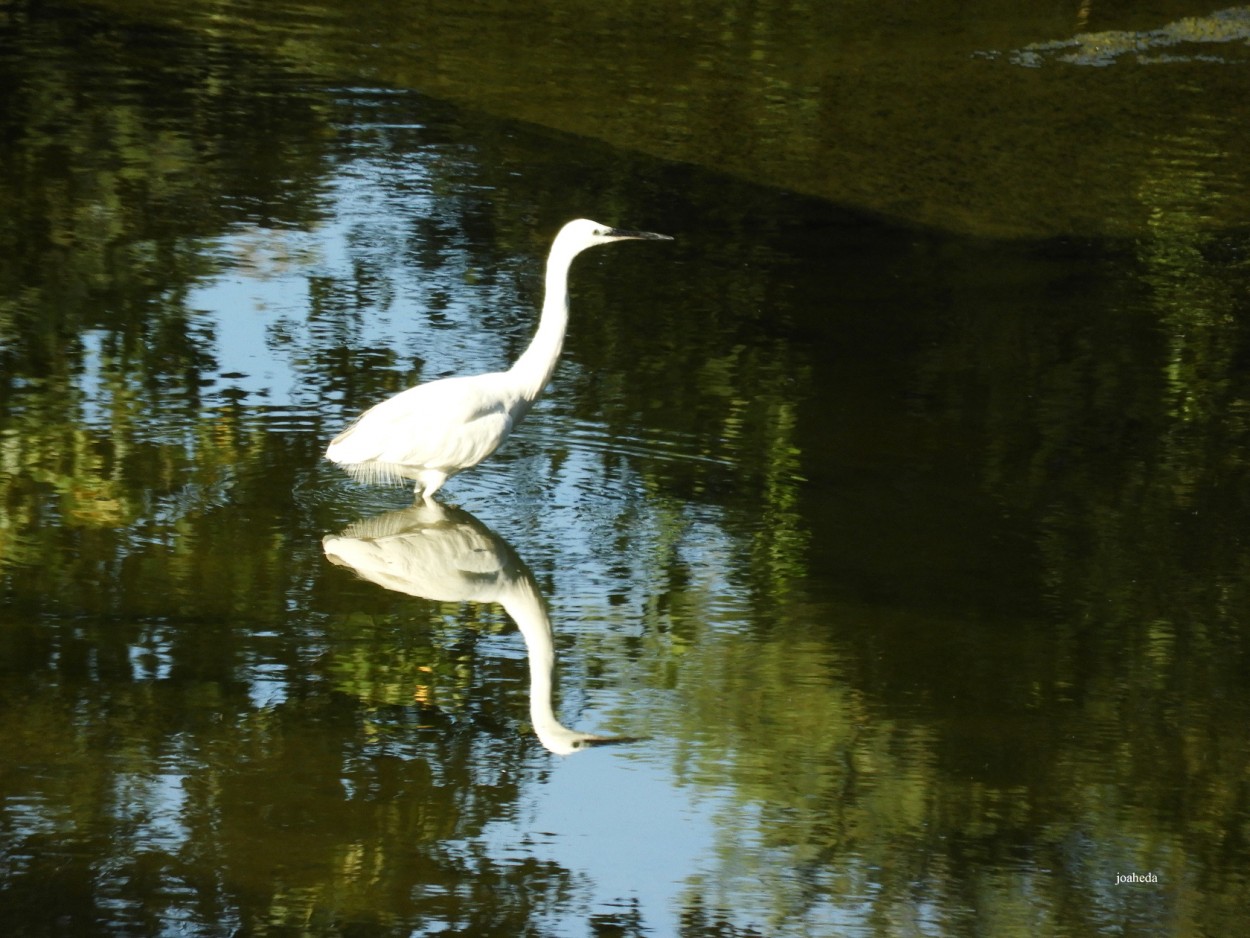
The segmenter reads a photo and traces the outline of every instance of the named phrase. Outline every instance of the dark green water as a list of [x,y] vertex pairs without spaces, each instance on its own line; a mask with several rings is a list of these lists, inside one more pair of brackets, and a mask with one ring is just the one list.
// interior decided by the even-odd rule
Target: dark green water
[[[969,238],[965,219],[919,228],[741,179],[498,115],[499,110],[380,83],[368,46],[384,29],[301,15],[199,7],[191,30],[70,5],[26,3],[0,9],[0,932],[16,935],[1232,935],[1250,910],[1250,228],[1222,221],[1241,177],[1220,175],[1229,125],[1160,146],[1147,212],[1117,214],[1118,237]],[[500,454],[447,485],[445,518],[409,514],[404,490],[357,486],[320,458],[327,441],[363,408],[421,379],[503,367],[529,342],[549,239],[565,220],[580,216],[673,234],[674,243],[602,247],[577,261],[566,355],[540,405]],[[553,755],[546,704],[561,726],[635,741]],[[989,63],[1016,70],[1027,44],[1004,26]],[[863,32],[856,53],[885,67],[892,45]],[[384,585],[357,573],[377,559],[409,570]],[[335,59],[312,57],[305,39],[335,35]],[[450,583],[443,570],[471,555],[485,566]],[[526,656],[554,641],[554,674]],[[1244,66],[1213,55],[1218,85]],[[1030,55],[1056,60],[1043,31]],[[483,11],[484,35],[509,26]]]

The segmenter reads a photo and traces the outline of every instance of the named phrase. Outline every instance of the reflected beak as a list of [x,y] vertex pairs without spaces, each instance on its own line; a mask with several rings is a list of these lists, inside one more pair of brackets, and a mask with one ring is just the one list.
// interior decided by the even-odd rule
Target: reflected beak
[[585,738],[582,742],[586,746],[602,746],[622,744],[629,744],[648,741],[650,737],[605,737],[593,736]]

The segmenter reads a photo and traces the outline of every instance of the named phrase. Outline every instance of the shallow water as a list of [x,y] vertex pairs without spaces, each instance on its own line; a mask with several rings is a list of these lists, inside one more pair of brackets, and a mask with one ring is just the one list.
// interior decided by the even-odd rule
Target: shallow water
[[[72,7],[40,6],[5,14],[0,232],[0,919],[10,934],[557,935],[1234,934],[1247,915],[1250,531],[1250,240],[1245,229],[1177,225],[1175,213],[1125,239],[988,240],[911,227],[344,75],[338,82],[248,50],[231,34],[144,26]],[[576,215],[673,234],[673,244],[614,244],[578,259],[566,354],[545,397],[500,453],[444,488],[450,519],[413,518],[404,489],[360,487],[320,458],[327,441],[363,408],[419,380],[507,366],[530,339],[550,236]],[[451,546],[383,585],[344,560],[343,533],[392,558],[417,556],[436,532]],[[567,730],[633,739],[556,756],[545,722],[545,672],[529,658],[550,627],[552,717]],[[1192,207],[1219,179],[1197,192],[1161,188],[1152,198]]]

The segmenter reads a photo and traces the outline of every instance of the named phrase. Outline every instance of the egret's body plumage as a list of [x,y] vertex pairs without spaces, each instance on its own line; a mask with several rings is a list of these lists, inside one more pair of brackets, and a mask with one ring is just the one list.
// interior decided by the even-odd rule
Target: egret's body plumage
[[568,319],[567,275],[573,259],[586,248],[623,239],[672,240],[665,235],[616,229],[580,218],[565,225],[554,240],[547,264],[544,301],[538,329],[529,347],[508,371],[441,379],[405,390],[368,410],[330,443],[325,455],[361,481],[375,483],[414,481],[416,493],[428,500],[454,474],[474,466],[493,454],[527,413],[550,379],[561,352]]

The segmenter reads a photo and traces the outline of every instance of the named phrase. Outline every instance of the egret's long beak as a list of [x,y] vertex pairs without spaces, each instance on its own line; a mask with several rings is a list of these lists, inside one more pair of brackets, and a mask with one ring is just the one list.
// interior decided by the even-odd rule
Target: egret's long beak
[[613,228],[606,231],[606,236],[613,238],[620,239],[661,240],[674,240],[671,236],[650,232]]

